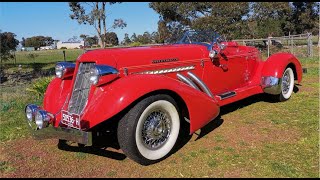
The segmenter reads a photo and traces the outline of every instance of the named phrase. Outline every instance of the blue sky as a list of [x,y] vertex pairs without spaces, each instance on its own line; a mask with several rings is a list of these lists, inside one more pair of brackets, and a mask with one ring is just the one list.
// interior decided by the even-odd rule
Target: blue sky
[[[93,26],[87,25],[79,25],[76,20],[72,20],[69,16],[71,13],[67,2],[0,2],[0,28],[2,32],[12,32],[16,34],[16,38],[21,42],[22,37],[26,38],[38,35],[49,36],[62,41],[65,41],[74,36],[78,36],[81,34],[96,35],[96,31]],[[106,9],[107,13],[107,26],[111,27],[114,19],[121,18],[127,23],[127,27],[123,29],[116,29],[112,31],[118,34],[119,41],[122,41],[125,33],[128,33],[130,38],[133,33],[142,34],[146,31],[152,32],[157,30],[157,23],[159,19],[159,15],[154,10],[149,7],[149,2],[126,2],[118,4],[107,5]]]

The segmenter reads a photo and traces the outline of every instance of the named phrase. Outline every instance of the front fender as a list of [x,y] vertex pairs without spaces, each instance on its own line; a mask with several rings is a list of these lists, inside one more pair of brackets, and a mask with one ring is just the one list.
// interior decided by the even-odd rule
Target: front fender
[[288,65],[293,65],[294,67],[296,78],[299,84],[301,82],[302,78],[302,68],[301,64],[297,58],[292,54],[288,53],[276,53],[268,58],[265,62],[263,66],[262,73],[262,77],[266,77],[271,76],[271,77],[282,78],[283,73],[285,69]]
[[43,104],[43,108],[47,111],[53,114],[57,114],[61,109],[66,102],[67,97],[69,93],[71,90],[72,77],[70,77],[63,80],[59,78],[54,78],[49,84],[46,90],[44,97]]
[[89,129],[100,123],[112,117],[127,107],[141,97],[154,91],[161,90],[166,90],[173,91],[181,97],[185,103],[188,109],[190,120],[190,133],[192,133],[199,129],[218,116],[220,109],[216,101],[205,94],[175,79],[162,75],[141,75],[137,74],[123,77],[111,83],[101,87],[94,88],[92,94],[84,111],[82,119],[88,122]]

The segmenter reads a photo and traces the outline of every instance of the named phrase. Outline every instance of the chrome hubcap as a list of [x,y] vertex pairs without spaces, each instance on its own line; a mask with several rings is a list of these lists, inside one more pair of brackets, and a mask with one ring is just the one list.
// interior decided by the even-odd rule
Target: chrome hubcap
[[150,113],[147,117],[143,125],[142,135],[142,139],[144,143],[145,146],[150,149],[154,150],[159,148],[166,143],[170,135],[171,129],[171,119],[167,112],[166,112],[162,110],[155,110]]
[[288,71],[286,71],[282,79],[282,90],[283,94],[284,94],[288,93],[290,86],[290,76]]

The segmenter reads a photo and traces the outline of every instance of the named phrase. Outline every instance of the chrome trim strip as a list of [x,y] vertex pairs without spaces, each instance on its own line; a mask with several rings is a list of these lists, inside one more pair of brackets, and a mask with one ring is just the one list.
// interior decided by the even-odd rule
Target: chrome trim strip
[[172,68],[166,69],[162,69],[156,70],[146,71],[134,73],[135,74],[162,74],[176,72],[184,71],[189,70],[195,69],[195,66],[193,65],[191,66],[185,66]]
[[198,90],[200,90],[194,82],[193,82],[188,78],[184,76],[179,73],[177,73],[177,78],[183,82]]
[[92,145],[92,132],[87,132],[75,129],[66,128],[60,127],[56,128],[52,126],[50,126],[39,130],[33,131],[35,130],[31,130],[33,135],[35,139],[39,140],[46,139],[51,139],[53,138],[58,139],[62,139],[75,142],[78,143],[84,144],[90,146]]
[[[222,100],[236,96],[238,94],[234,91],[229,91],[231,92],[227,92],[222,94],[216,95],[219,96],[221,100]],[[228,95],[229,94],[231,95]]]
[[197,85],[199,85],[202,90],[203,91],[209,96],[212,98],[213,98],[213,95],[209,89],[204,83],[201,79],[191,72],[187,72],[187,73],[191,79],[191,80],[195,81]]
[[262,77],[261,80],[261,86],[264,92],[270,94],[277,95],[281,93],[281,87],[282,79],[280,78],[278,78],[270,76],[265,76],[267,77]]

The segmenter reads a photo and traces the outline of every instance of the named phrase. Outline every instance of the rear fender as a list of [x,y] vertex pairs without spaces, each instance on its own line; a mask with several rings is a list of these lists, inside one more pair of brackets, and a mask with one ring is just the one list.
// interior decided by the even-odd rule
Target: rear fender
[[269,57],[265,62],[263,66],[262,75],[262,77],[267,77],[269,76],[278,78],[282,78],[283,73],[286,67],[288,66],[292,67],[295,75],[295,79],[300,83],[302,79],[302,68],[301,64],[297,58],[293,55],[289,53],[278,53]]
[[109,84],[92,89],[93,91],[91,98],[90,98],[82,116],[82,120],[87,121],[89,129],[100,123],[112,117],[123,110],[144,95],[160,90],[168,90],[176,93],[185,103],[188,110],[190,121],[190,133],[192,133],[199,129],[218,116],[220,109],[217,102],[204,93],[197,90],[179,81],[163,75],[141,75],[137,74],[120,78]]

